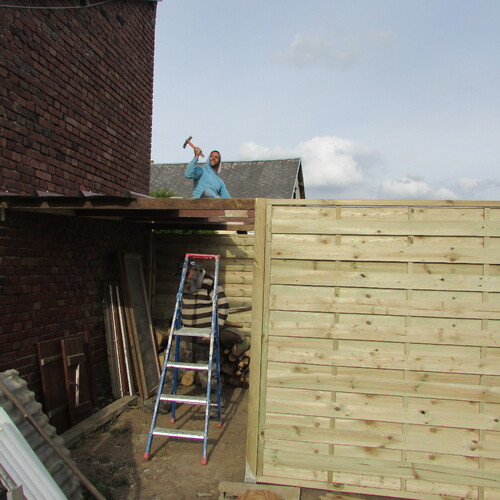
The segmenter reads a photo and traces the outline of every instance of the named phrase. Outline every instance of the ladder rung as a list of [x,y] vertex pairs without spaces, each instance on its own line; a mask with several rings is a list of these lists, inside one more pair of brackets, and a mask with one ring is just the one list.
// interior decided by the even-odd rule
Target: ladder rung
[[187,327],[183,327],[177,330],[174,330],[174,334],[180,336],[184,336],[205,337],[209,337],[213,334],[211,328],[201,328]]
[[208,371],[209,367],[208,364],[197,363],[179,362],[172,362],[168,361],[167,363],[167,367],[173,368],[177,368],[191,370]]
[[160,399],[162,401],[166,401],[182,403],[200,405],[206,405],[206,398],[201,396],[180,395],[174,394],[161,394]]
[[159,428],[155,427],[153,430],[153,435],[165,436],[170,437],[176,437],[188,439],[204,439],[204,435],[203,431],[190,430],[174,429]]

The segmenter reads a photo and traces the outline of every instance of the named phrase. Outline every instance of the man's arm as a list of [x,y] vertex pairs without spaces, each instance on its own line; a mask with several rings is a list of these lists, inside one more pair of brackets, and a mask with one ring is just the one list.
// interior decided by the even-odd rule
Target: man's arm
[[220,194],[221,198],[231,198],[231,197],[226,187],[224,182],[223,181],[220,190]]
[[187,165],[185,172],[185,177],[195,179],[200,177],[201,173],[200,169],[197,165],[198,158],[195,156]]

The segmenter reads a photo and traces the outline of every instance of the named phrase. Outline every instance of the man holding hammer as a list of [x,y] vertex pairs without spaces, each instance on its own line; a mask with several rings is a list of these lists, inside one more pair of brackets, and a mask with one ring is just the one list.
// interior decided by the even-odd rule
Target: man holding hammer
[[194,158],[189,162],[185,171],[185,178],[193,178],[193,198],[231,198],[223,180],[218,175],[220,170],[221,158],[220,152],[215,150],[210,153],[205,166],[201,166],[197,165],[199,157],[203,155],[200,148],[194,146]]

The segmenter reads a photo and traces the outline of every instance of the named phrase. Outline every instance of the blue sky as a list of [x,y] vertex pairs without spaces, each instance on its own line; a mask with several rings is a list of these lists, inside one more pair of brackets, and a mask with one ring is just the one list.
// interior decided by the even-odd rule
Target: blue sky
[[152,160],[158,163],[189,162],[193,150],[181,148],[186,138],[191,135],[194,143],[206,152],[217,148],[225,161],[302,157],[307,198],[337,199],[425,199],[500,200],[500,0],[164,0],[158,3],[156,33]]

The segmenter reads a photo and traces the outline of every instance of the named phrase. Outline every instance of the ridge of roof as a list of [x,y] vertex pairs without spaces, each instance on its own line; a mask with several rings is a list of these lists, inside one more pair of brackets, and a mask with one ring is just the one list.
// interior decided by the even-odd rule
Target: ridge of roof
[[[219,177],[223,179],[232,198],[250,198],[291,199],[296,195],[300,198],[304,198],[302,167],[301,157],[276,160],[254,160],[222,161],[223,166]],[[178,196],[188,198],[192,197],[192,181],[184,176],[185,163],[151,163],[150,190],[154,192],[166,189]]]
[[[293,157],[291,158],[282,158],[262,160],[225,160],[225,159],[221,161],[222,164],[231,163],[244,163],[271,162],[294,161],[301,161],[301,157]],[[153,162],[150,166],[171,165],[181,165],[185,166],[190,162]],[[203,161],[199,164],[206,164]]]

